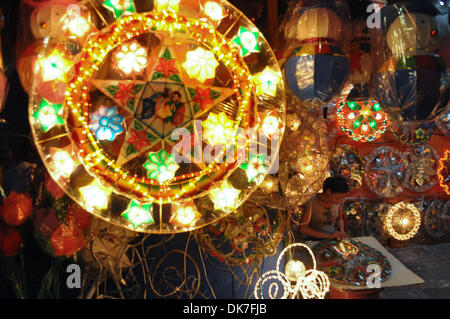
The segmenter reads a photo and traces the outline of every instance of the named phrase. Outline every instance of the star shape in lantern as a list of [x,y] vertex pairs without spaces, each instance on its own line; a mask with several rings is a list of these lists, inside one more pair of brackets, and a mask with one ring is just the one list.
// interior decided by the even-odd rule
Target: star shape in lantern
[[152,203],[140,203],[135,200],[131,200],[128,207],[126,211],[121,214],[126,219],[132,224],[134,228],[138,228],[140,226],[144,224],[153,224],[154,220],[151,213]]
[[253,182],[254,179],[258,176],[266,173],[267,171],[267,167],[265,163],[266,157],[267,156],[263,154],[259,155],[256,155],[252,153],[250,153],[249,157],[249,161],[239,166],[246,171],[247,177],[249,182]]
[[[100,80],[95,79],[91,80],[92,84],[113,101],[123,110],[125,133],[125,137],[117,155],[116,165],[122,165],[149,151],[158,151],[162,149],[169,153],[178,141],[172,139],[173,132],[178,129],[188,131],[198,141],[202,142],[201,133],[194,124],[195,120],[204,118],[204,115],[223,102],[236,94],[235,90],[225,87],[196,84],[197,79],[190,79],[188,73],[183,71],[181,61],[186,61],[186,50],[175,45],[171,46],[162,46],[157,53],[148,57],[148,63],[137,80],[114,80],[110,79]],[[183,153],[186,162],[195,163],[192,153]],[[202,169],[204,165],[200,163],[197,168]],[[145,75],[145,79],[139,78]]]
[[274,71],[274,70],[267,66],[262,72],[255,75],[255,79],[258,84],[256,88],[256,95],[262,95],[266,94],[275,97],[278,85],[281,80],[279,72]]
[[50,129],[56,125],[63,125],[64,123],[62,117],[61,118],[62,112],[62,104],[52,104],[44,99],[42,99],[38,109],[32,116],[37,120],[38,120],[41,125],[44,132],[48,132]]
[[69,70],[73,63],[72,61],[65,58],[62,51],[58,48],[54,48],[49,54],[42,57],[37,60],[36,63],[40,68],[40,73],[44,82],[58,80],[64,82],[67,80],[67,74]]
[[204,139],[206,139],[210,145],[226,144],[234,135],[234,130],[233,130],[235,123],[227,117],[225,113],[223,112],[218,114],[210,113],[207,119],[202,123],[204,131],[203,130]]
[[104,187],[97,179],[93,179],[95,180],[86,186],[78,188],[84,202],[88,209],[92,209],[95,208],[100,210],[108,208],[109,198],[112,192],[109,188]]
[[224,181],[220,187],[215,189],[211,190],[209,195],[214,204],[214,209],[217,210],[227,211],[231,211],[236,208],[238,199],[239,199],[240,191],[234,188],[230,185],[228,181]]
[[219,64],[215,58],[213,52],[205,50],[199,46],[198,48],[192,51],[187,52],[186,60],[183,64],[184,69],[186,70],[188,74],[191,78],[195,78],[202,83],[209,79],[215,78],[215,70]]
[[371,190],[379,196],[390,198],[397,195],[403,191],[402,183],[405,177],[405,171],[407,167],[407,162],[403,154],[402,154],[391,147],[380,147],[372,152],[366,164],[365,173],[365,179]]
[[258,36],[259,36],[258,32],[254,32],[249,30],[242,26],[241,26],[239,30],[238,34],[233,40],[233,41],[240,49],[241,55],[244,57],[252,53],[260,52],[260,48],[258,42]]
[[127,14],[135,13],[136,11],[134,0],[105,0],[107,1],[103,2],[103,6],[110,11],[113,12],[115,18],[117,19],[122,16],[122,15]]
[[437,156],[434,150],[429,146],[424,145],[420,145],[418,148],[409,154],[409,162],[408,167],[406,172],[406,176],[404,186],[409,189],[415,191],[422,192],[431,189],[435,183],[434,178],[436,175],[437,160]]

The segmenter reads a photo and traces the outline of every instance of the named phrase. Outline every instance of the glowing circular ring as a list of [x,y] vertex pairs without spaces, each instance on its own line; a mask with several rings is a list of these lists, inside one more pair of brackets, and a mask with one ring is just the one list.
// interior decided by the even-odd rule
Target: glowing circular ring
[[[386,216],[385,224],[386,222],[386,228],[391,236],[396,239],[402,241],[410,239],[415,236],[419,229],[421,221],[421,215],[419,211],[415,205],[410,203],[400,202],[392,207]],[[396,231],[395,230],[392,224],[394,215],[400,210],[404,210],[408,209],[412,214],[414,218],[414,224],[411,230],[406,234],[401,234]]]
[[[74,131],[71,138],[78,140],[74,145],[80,144],[79,151],[85,165],[90,172],[114,185],[115,189],[119,192],[131,193],[136,199],[153,201],[156,197],[160,203],[169,203],[177,199],[184,194],[195,191],[202,182],[207,174],[213,175],[213,179],[223,176],[227,171],[229,164],[220,165],[216,162],[225,152],[227,148],[224,148],[206,168],[192,180],[178,182],[173,185],[162,185],[152,179],[131,177],[118,165],[103,152],[94,135],[88,128],[90,103],[88,99],[89,91],[86,82],[102,64],[108,53],[120,44],[142,34],[156,31],[183,32],[191,38],[202,44],[208,44],[219,59],[227,66],[233,65],[234,70],[231,75],[234,80],[233,87],[238,97],[239,106],[234,127],[235,133],[243,120],[245,111],[250,107],[251,103],[253,87],[252,77],[247,67],[242,62],[237,49],[222,36],[208,23],[179,16],[165,12],[147,12],[140,14],[136,14],[124,17],[103,31],[96,35],[82,51],[79,64],[75,67],[78,74],[70,84],[66,93],[66,107],[71,111],[68,115],[66,123],[71,123],[72,128],[81,128],[83,131]],[[110,41],[102,40],[106,35]],[[177,190],[173,195],[172,190]]]
[[[446,184],[446,179],[448,179],[450,174],[450,151],[449,149],[445,151],[444,155],[440,158],[438,166],[437,173],[440,185],[447,195],[450,195],[450,188],[447,181],[447,183]],[[444,180],[444,172],[448,173]]]

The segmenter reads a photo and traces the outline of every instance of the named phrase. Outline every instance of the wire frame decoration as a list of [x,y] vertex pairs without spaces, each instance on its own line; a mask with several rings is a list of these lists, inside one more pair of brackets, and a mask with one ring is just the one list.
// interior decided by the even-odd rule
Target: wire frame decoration
[[438,165],[437,173],[440,186],[444,190],[447,195],[450,195],[450,151],[448,148],[440,159]]
[[450,105],[436,120],[435,122],[440,131],[445,135],[445,136],[450,137]]
[[424,227],[426,234],[435,239],[439,239],[446,235],[446,229],[445,225],[446,221],[444,214],[445,214],[445,208],[446,202],[438,200],[434,200],[430,202],[428,207],[425,212],[424,217]]
[[383,112],[381,107],[377,100],[372,98],[364,101],[354,100],[349,100],[349,94],[353,88],[353,84],[349,84],[343,91],[337,102],[338,107],[336,111],[339,124],[343,132],[345,132],[347,136],[358,142],[370,142],[375,140],[382,136],[386,130],[388,123],[387,115]]
[[424,192],[429,190],[436,184],[436,172],[439,158],[435,150],[431,146],[425,145],[421,145],[409,151],[406,155],[408,159],[408,167],[406,171],[406,177],[403,186],[408,189],[417,192]]
[[365,172],[364,178],[371,191],[383,198],[391,198],[396,196],[403,192],[403,187],[402,185],[406,175],[406,171],[408,164],[406,157],[399,151],[389,146],[381,146],[370,153],[366,161]]
[[[122,0],[116,1],[91,0],[80,2],[75,12],[62,21],[60,38],[48,38],[37,59],[47,91],[52,89],[51,81],[58,81],[58,99],[52,100],[38,88],[42,83],[34,82],[30,97],[29,112],[34,141],[49,172],[61,187],[83,208],[111,223],[137,231],[151,233],[175,233],[195,229],[211,223],[235,210],[246,200],[262,181],[274,162],[284,130],[285,110],[284,82],[274,54],[263,36],[248,18],[225,0],[178,1],[146,0]],[[95,31],[78,36],[76,29],[65,27],[71,20],[85,16]],[[214,205],[214,212],[206,215],[197,206],[196,199],[208,197]],[[55,163],[55,154],[64,160]]]
[[285,224],[284,215],[276,210],[267,210],[257,202],[250,198],[235,212],[218,221],[196,231],[199,245],[215,259],[230,266],[235,266],[260,262],[268,255],[272,255],[276,252],[277,248],[283,237]]
[[364,163],[363,159],[359,156],[358,151],[353,147],[349,145],[337,145],[332,153],[330,160],[330,167],[331,175],[334,176],[339,175],[344,177],[347,179],[349,186],[351,190],[357,189],[362,186],[364,171]]
[[[268,271],[261,276],[256,283],[254,289],[254,298],[259,299],[324,299],[326,294],[329,290],[330,283],[327,275],[323,272],[316,269],[316,261],[312,250],[306,245],[302,243],[293,243],[284,248],[277,260],[276,269]],[[304,262],[296,258],[295,248],[304,250],[309,259],[306,263],[311,265],[312,269],[308,269]],[[285,270],[281,272],[281,266],[283,259],[288,252],[290,256],[285,258]]]
[[392,237],[398,240],[403,241],[408,240],[414,237],[417,233],[421,224],[421,214],[418,208],[414,204],[410,203],[403,202],[399,202],[393,206],[389,211],[384,222],[387,230]]

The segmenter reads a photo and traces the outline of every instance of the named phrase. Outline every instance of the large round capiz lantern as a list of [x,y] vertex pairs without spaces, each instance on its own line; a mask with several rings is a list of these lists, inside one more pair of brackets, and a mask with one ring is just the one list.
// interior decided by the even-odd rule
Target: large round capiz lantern
[[438,24],[436,17],[439,13],[431,3],[422,1],[401,1],[398,3],[389,5],[381,10],[382,18],[382,27],[377,39],[378,59],[378,69],[375,79],[375,88],[377,97],[384,110],[394,118],[406,121],[416,121],[434,120],[447,105],[450,97],[450,75],[444,59],[438,55],[439,49],[439,37],[443,34],[442,29],[449,26]]
[[307,1],[298,3],[299,8],[289,19],[296,21],[296,30],[291,24],[287,23],[289,27],[289,37],[293,31],[297,37],[290,42],[292,46],[284,67],[285,78],[289,88],[301,101],[311,108],[328,103],[338,94],[347,80],[350,72],[349,41],[348,35],[349,25],[349,14],[348,5],[342,1],[327,1],[323,2]]
[[[34,139],[42,159],[51,176],[74,201],[91,213],[107,221],[134,231],[149,233],[173,233],[189,231],[208,225],[236,210],[262,182],[276,161],[285,121],[285,92],[281,72],[270,46],[250,20],[225,0],[202,1],[124,0],[110,1],[90,0],[79,2],[79,12],[67,12],[69,20],[64,19],[59,37],[46,40],[36,60],[38,67],[30,96],[29,115]],[[80,27],[70,28],[71,22]]]

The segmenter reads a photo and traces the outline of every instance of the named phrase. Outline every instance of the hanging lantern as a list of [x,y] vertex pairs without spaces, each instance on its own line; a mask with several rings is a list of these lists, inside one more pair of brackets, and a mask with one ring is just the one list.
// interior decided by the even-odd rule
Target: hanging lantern
[[375,79],[375,88],[377,97],[384,110],[396,120],[407,121],[417,121],[434,120],[446,107],[450,97],[450,75],[444,60],[436,53],[439,48],[439,37],[442,35],[436,17],[439,13],[430,2],[418,1],[399,1],[386,7],[381,10],[383,24],[378,38],[379,52],[378,70]]
[[[81,36],[70,34],[72,28],[66,23],[67,30],[54,37],[47,38],[38,55],[36,74],[30,97],[30,121],[36,145],[51,174],[80,205],[94,215],[131,230],[149,233],[173,233],[200,228],[236,210],[259,185],[278,159],[279,143],[284,131],[285,97],[281,71],[270,47],[256,27],[227,1],[155,1],[151,12],[148,0],[109,0],[96,3],[86,0],[78,3],[80,15],[71,22],[82,24],[82,18],[88,17],[96,32]],[[73,161],[65,161],[70,172],[62,172],[61,158],[71,157]],[[75,51],[69,44],[74,39],[79,47]],[[212,213],[204,213],[207,205]],[[57,158],[48,154],[59,154]]]
[[298,7],[294,9],[287,18],[296,22],[295,37],[285,64],[285,76],[288,87],[298,98],[312,109],[329,102],[340,92],[348,78],[350,70],[350,61],[348,49],[349,41],[347,34],[349,27],[349,11],[347,3],[343,1],[329,1],[320,3],[320,1],[310,1],[308,2],[298,2]]

